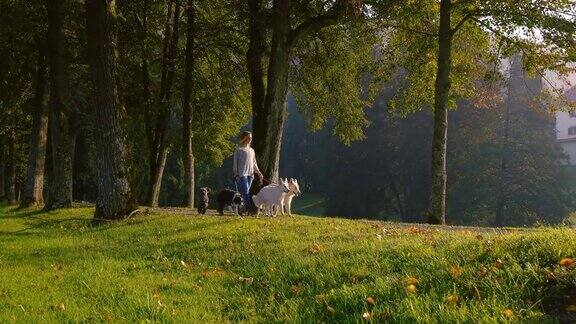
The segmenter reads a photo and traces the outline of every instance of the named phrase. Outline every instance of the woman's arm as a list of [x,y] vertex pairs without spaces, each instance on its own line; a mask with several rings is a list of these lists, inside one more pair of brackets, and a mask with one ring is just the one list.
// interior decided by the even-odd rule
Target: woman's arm
[[256,159],[255,151],[252,148],[253,159],[253,163],[254,169],[257,174],[262,175],[262,174],[258,167]]
[[238,150],[235,150],[233,157],[233,177],[239,176],[238,175],[238,168],[237,155]]

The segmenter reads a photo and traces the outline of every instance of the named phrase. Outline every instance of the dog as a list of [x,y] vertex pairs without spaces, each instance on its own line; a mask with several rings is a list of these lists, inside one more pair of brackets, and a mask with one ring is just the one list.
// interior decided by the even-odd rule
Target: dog
[[289,216],[292,216],[291,211],[291,203],[293,198],[298,196],[302,194],[301,193],[297,180],[291,178],[288,182],[288,186],[290,190],[289,192],[285,194],[282,204],[283,214],[286,212]]
[[198,209],[198,213],[202,215],[206,213],[209,203],[209,197],[210,189],[205,187],[201,188],[200,187],[199,196],[199,201],[197,209]]
[[224,207],[229,207],[233,209],[234,213],[239,215],[241,208],[244,204],[242,196],[239,192],[234,191],[230,189],[223,189],[218,193],[217,198],[217,209],[220,215],[223,215]]
[[282,206],[283,200],[286,194],[290,191],[288,181],[285,179],[280,179],[279,184],[272,184],[265,187],[261,189],[257,195],[252,196],[252,199],[257,209],[257,215],[262,208],[266,216],[276,216],[278,210],[279,208],[284,216],[284,212]]

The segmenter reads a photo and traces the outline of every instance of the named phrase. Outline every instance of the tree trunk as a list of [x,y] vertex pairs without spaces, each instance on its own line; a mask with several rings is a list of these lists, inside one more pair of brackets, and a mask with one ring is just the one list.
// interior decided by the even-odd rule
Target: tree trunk
[[9,205],[12,205],[16,203],[16,170],[15,141],[13,136],[9,136],[7,146],[8,150],[7,154],[6,175],[6,198]]
[[158,150],[159,156],[155,157],[157,158],[151,169],[151,175],[150,173],[151,182],[149,198],[151,207],[157,207],[159,199],[162,179],[169,150],[169,148],[160,147]]
[[66,90],[66,75],[63,56],[64,38],[63,30],[64,14],[63,0],[48,0],[48,37],[47,41],[49,54],[50,78],[50,121],[51,141],[53,148],[53,178],[51,182],[51,189],[48,196],[48,200],[45,206],[45,210],[71,207],[72,199],[72,187],[71,140],[68,116],[65,104]]
[[0,135],[0,201],[2,201],[6,199],[6,195],[5,184],[6,184],[5,177],[6,165],[5,144],[5,137],[4,135]]
[[33,112],[32,110],[33,124],[30,148],[28,160],[27,175],[22,192],[21,197],[20,207],[23,208],[31,206],[39,206],[43,205],[44,174],[48,125],[48,115],[47,106],[45,101],[46,93],[46,55],[45,44],[41,44],[39,51],[35,94]]
[[164,47],[159,103],[160,111],[156,119],[156,124],[153,133],[153,139],[150,149],[151,156],[150,161],[150,185],[148,201],[150,206],[154,207],[158,206],[159,197],[166,160],[170,146],[168,143],[169,121],[171,110],[171,103],[172,89],[175,79],[175,74],[179,34],[179,23],[181,10],[180,5],[174,4],[175,8],[172,15],[172,2],[168,0],[168,17],[172,16],[172,19],[168,19],[165,32]]
[[[273,182],[278,181],[279,162],[283,125],[285,120],[290,54],[288,39],[290,33],[289,8],[290,4],[288,0],[275,0],[273,6],[273,33],[268,68],[266,94],[263,98],[263,78],[262,56],[264,46],[261,22],[255,18],[251,18],[250,25],[250,46],[248,52],[248,66],[252,87],[253,129],[254,138],[253,146],[256,153],[259,166],[263,173],[265,178]],[[258,3],[251,6],[255,12],[261,10]],[[250,54],[255,54],[256,58],[251,58]]]
[[[142,94],[144,114],[144,121],[146,137],[150,152],[149,167],[150,174],[152,174],[152,163],[156,160],[156,156],[153,152],[154,143],[155,141],[154,136],[153,117],[150,103],[151,97],[150,82],[150,78],[147,45],[146,46],[147,35],[149,0],[144,0],[143,7],[142,18],[140,27],[141,47],[141,53],[142,61],[141,65],[142,81]],[[150,196],[149,192],[146,192],[146,202],[148,202]],[[152,181],[152,177],[150,177],[150,181]]]
[[186,56],[184,82],[183,97],[183,153],[184,175],[184,206],[190,208],[194,208],[195,179],[194,178],[194,157],[192,147],[192,121],[194,110],[192,99],[192,93],[194,89],[193,78],[194,63],[195,59],[194,54],[195,32],[195,19],[194,0],[188,0],[188,5],[186,10],[187,18],[187,26],[186,35],[187,39],[186,48]]
[[97,174],[98,196],[94,218],[96,223],[101,219],[113,220],[125,217],[137,208],[137,203],[133,196],[129,181],[129,174],[127,165],[125,137],[121,125],[121,112],[119,104],[116,79],[116,38],[115,31],[116,9],[114,0],[86,0],[88,43],[90,55],[90,67],[93,91],[95,143],[98,155],[98,170]]
[[447,149],[448,109],[448,105],[451,83],[450,77],[451,63],[452,32],[450,24],[451,8],[451,0],[442,0],[440,6],[439,48],[438,57],[438,64],[435,85],[434,120],[434,131],[432,145],[432,160],[431,187],[428,222],[432,224],[445,224],[446,200],[446,189],[447,175],[446,171]]

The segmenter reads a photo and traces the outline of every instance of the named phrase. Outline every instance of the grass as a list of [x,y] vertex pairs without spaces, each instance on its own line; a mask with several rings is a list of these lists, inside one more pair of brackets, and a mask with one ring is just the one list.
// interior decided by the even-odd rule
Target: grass
[[86,226],[93,211],[90,207],[44,214],[31,210],[15,211],[8,207],[0,207],[0,322],[125,321],[201,322],[342,322],[383,321],[408,323],[419,322],[553,322],[575,320],[569,306],[576,303],[576,269],[559,265],[561,258],[576,256],[576,243],[574,229],[562,228],[527,231],[477,232],[439,228],[398,226],[394,224],[336,219],[303,217],[269,219],[208,216],[188,216],[158,213],[143,215],[124,221],[97,227]]
[[293,200],[292,207],[292,211],[298,213],[305,214],[311,216],[321,216],[325,214],[326,208],[326,198],[321,195],[312,193],[308,193],[298,198]]

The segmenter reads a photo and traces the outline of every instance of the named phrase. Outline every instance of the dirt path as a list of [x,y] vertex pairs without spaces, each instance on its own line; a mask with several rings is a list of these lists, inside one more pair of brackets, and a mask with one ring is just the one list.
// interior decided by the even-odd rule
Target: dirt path
[[[467,226],[445,225],[434,225],[418,223],[405,223],[363,219],[357,219],[357,221],[366,223],[377,226],[388,227],[398,227],[407,229],[412,228],[424,230],[430,230],[469,231],[481,233],[496,233],[494,234],[502,233],[523,232],[535,230],[532,228],[497,228],[489,227]],[[180,207],[157,207],[159,208],[142,207],[142,212],[147,213],[170,213],[182,215],[198,216],[197,210]],[[208,210],[206,215],[218,216],[217,210]],[[234,214],[228,211],[224,211],[226,216],[233,216]],[[326,217],[317,216],[320,218],[328,218]],[[244,216],[248,218],[253,216]],[[286,216],[277,216],[280,217],[288,217]],[[314,216],[306,216],[310,218]]]
[[[398,227],[407,229],[412,228],[424,230],[430,230],[469,231],[481,233],[494,233],[496,234],[503,233],[524,232],[537,230],[537,228],[507,227],[501,228],[488,227],[470,226],[448,225],[434,225],[419,223],[405,223],[395,222],[364,219],[357,219],[357,221],[364,222],[372,225],[386,227]],[[146,214],[159,213],[169,213],[181,215],[198,216],[197,210],[183,207],[141,207],[137,212],[137,214],[142,213]],[[93,207],[93,204],[87,203],[75,203],[74,207]],[[218,216],[217,210],[209,209],[206,214],[210,216]],[[225,216],[233,216],[234,214],[229,211],[225,210]],[[327,218],[329,217],[316,216],[320,218]],[[314,216],[306,216],[310,218]],[[246,217],[253,217],[251,216],[243,216]],[[573,226],[572,229],[576,230]]]

